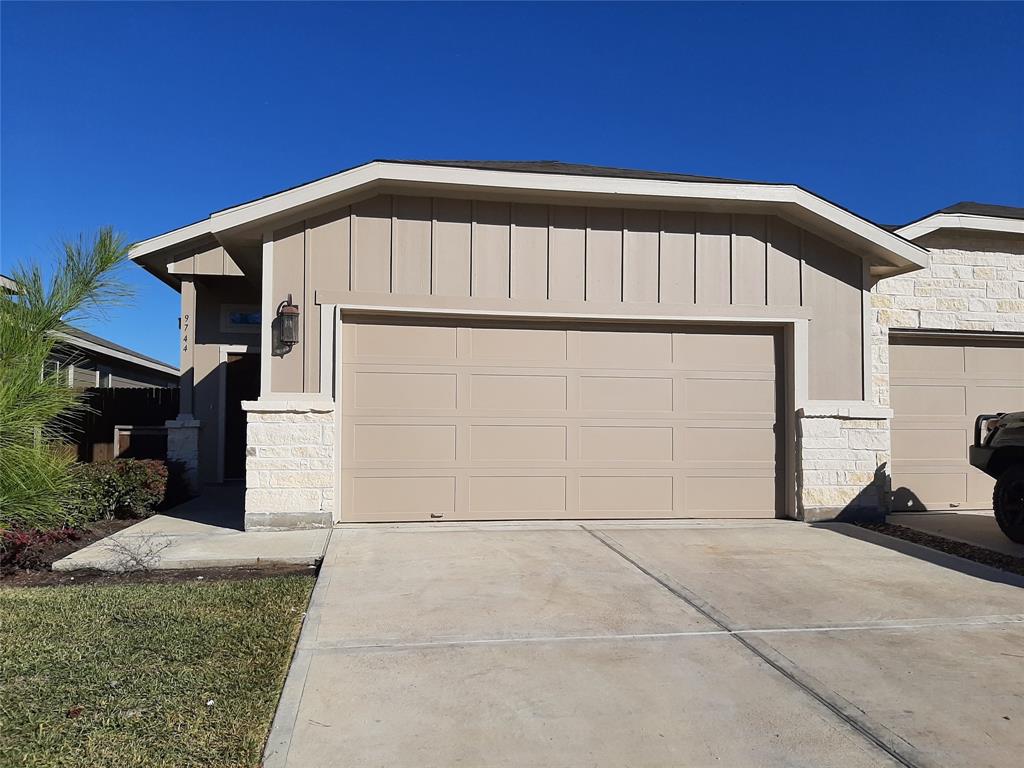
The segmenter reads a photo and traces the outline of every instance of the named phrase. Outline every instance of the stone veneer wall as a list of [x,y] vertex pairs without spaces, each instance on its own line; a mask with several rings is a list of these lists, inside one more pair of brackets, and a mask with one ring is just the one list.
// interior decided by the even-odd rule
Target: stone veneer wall
[[893,329],[916,329],[1024,333],[1024,236],[985,234],[961,230],[940,230],[917,239],[917,243],[931,250],[928,268],[904,275],[880,280],[872,290],[872,369],[876,404],[889,405],[889,331]]
[[270,401],[243,402],[247,415],[245,530],[279,530],[297,528],[326,527],[332,525],[335,477],[334,464],[335,427],[333,404],[304,401]]
[[183,480],[190,494],[198,493],[200,489],[199,476],[199,438],[200,420],[180,418],[164,422],[167,429],[167,460],[180,463],[183,467]]
[[800,412],[797,424],[798,461],[797,478],[798,517],[808,522],[837,519],[865,519],[880,518],[887,508],[891,482],[889,477],[890,445],[889,420],[884,418],[859,418],[851,416],[821,416]]

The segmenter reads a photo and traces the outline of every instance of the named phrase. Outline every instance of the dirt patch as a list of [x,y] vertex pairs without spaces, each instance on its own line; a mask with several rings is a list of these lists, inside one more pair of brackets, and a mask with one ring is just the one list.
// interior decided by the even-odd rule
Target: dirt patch
[[887,523],[862,523],[858,526],[864,528],[927,547],[1014,574],[1024,576],[1024,558],[1016,557],[974,545],[915,530],[904,526]]
[[319,569],[315,566],[299,565],[268,565],[256,567],[234,567],[176,570],[155,570],[112,573],[89,569],[68,572],[44,570],[21,570],[0,576],[0,589],[22,587],[49,586],[55,587],[85,585],[114,586],[128,584],[154,584],[193,581],[235,581],[289,575],[315,575]]

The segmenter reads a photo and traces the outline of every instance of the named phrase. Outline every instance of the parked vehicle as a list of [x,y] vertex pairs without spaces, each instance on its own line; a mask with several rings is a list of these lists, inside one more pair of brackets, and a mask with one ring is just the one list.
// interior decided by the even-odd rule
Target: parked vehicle
[[993,506],[997,523],[1005,535],[1015,542],[1024,544],[1024,411],[998,414],[982,414],[975,420],[974,441],[969,452],[969,463],[996,479],[993,495]]

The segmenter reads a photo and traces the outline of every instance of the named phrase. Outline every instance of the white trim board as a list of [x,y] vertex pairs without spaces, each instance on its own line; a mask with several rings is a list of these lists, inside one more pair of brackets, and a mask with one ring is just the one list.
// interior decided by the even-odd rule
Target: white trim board
[[365,193],[380,185],[434,186],[438,194],[507,191],[511,190],[553,195],[582,195],[605,196],[624,205],[636,200],[715,201],[751,204],[778,212],[801,212],[804,219],[847,234],[863,253],[903,271],[927,266],[927,252],[917,245],[795,185],[678,181],[480,169],[375,161],[337,174],[212,214],[205,220],[141,242],[132,248],[132,259],[175,247],[204,234],[218,236],[236,228],[268,225],[275,217],[296,216],[335,201],[340,205],[345,195]]
[[940,229],[953,229],[972,230],[981,232],[1000,233],[1024,235],[1024,219],[983,216],[974,214],[937,213],[896,230],[897,234],[909,240],[915,240]]

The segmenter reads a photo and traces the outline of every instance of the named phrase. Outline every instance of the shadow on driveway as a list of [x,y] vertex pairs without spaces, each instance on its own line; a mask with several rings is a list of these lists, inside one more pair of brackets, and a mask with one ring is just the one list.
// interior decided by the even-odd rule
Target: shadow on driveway
[[[848,523],[816,523],[812,527],[840,534],[861,541],[872,544],[936,565],[991,582],[1024,588],[1024,576],[1013,573],[960,556],[935,549],[926,545],[888,535],[884,533]],[[983,557],[987,560],[994,558],[1003,558],[1015,561],[1024,567],[1024,561],[960,542],[949,542],[965,555]]]

